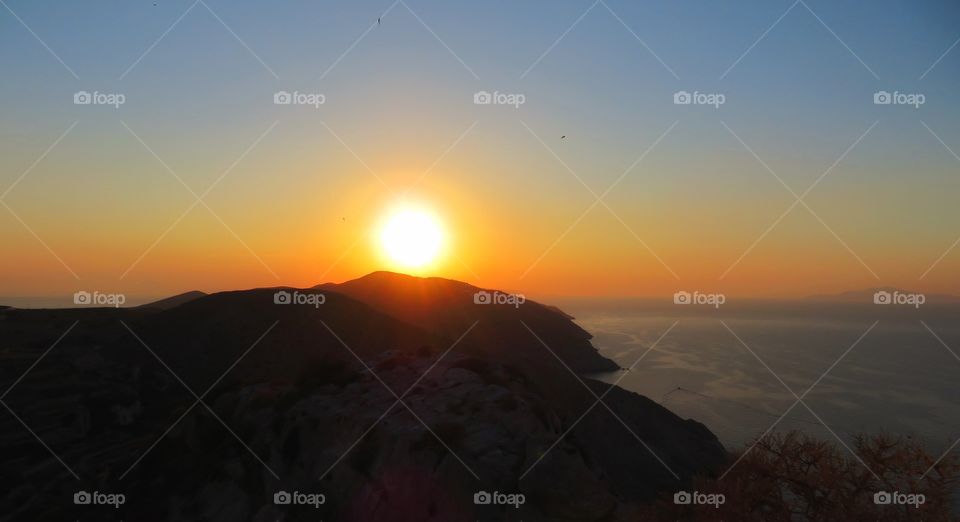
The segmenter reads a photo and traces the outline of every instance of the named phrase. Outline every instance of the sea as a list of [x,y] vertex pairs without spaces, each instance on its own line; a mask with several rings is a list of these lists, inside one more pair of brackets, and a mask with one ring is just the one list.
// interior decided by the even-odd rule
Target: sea
[[[680,416],[704,423],[728,449],[742,448],[769,431],[799,430],[819,438],[839,441],[849,446],[856,434],[886,433],[918,439],[937,457],[949,449],[960,451],[960,304],[925,304],[919,305],[800,301],[730,300],[721,304],[675,304],[671,299],[633,298],[553,298],[545,301],[575,317],[576,323],[593,335],[593,346],[626,370],[589,376],[646,396]],[[26,307],[74,307],[69,296],[56,298],[4,298],[2,304]],[[131,298],[126,307],[151,301],[152,297]]]
[[881,432],[918,439],[937,456],[957,445],[960,428],[960,304],[910,306],[897,304],[748,301],[736,303],[678,305],[665,300],[569,298],[553,301],[594,336],[592,343],[603,354],[626,370],[590,376],[653,399],[680,416],[704,423],[728,449],[742,448],[766,432],[796,430],[850,446],[855,435]]

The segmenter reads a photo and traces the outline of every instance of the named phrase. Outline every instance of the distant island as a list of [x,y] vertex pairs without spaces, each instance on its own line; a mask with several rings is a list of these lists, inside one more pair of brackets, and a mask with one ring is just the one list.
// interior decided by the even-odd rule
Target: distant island
[[815,301],[837,303],[874,303],[875,296],[881,296],[884,294],[892,295],[896,294],[903,295],[923,295],[926,304],[953,304],[960,303],[960,296],[945,294],[926,294],[894,287],[887,286],[856,290],[833,294],[825,294],[809,296],[804,299],[806,301]]

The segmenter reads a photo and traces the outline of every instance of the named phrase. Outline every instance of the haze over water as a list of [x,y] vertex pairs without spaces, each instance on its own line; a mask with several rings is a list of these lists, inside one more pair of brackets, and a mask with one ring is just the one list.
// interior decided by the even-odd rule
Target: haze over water
[[[797,400],[762,363],[766,363],[799,397],[876,322],[880,321],[820,381],[803,400],[830,429],[799,403],[776,425],[779,430],[798,429],[823,439],[834,439],[831,431],[848,443],[853,434],[885,431],[891,434],[920,437],[929,449],[939,454],[951,444],[960,428],[960,404],[955,385],[960,376],[960,361],[925,327],[924,322],[951,350],[960,345],[960,330],[955,321],[960,305],[939,305],[916,309],[878,307],[873,305],[753,302],[707,310],[679,307],[667,301],[571,299],[560,305],[594,336],[593,342],[600,352],[624,367],[632,366],[676,321],[676,326],[626,375],[619,371],[599,377],[608,383],[621,379],[618,385],[662,403],[677,414],[706,424],[727,447],[738,447],[765,432]],[[734,333],[757,355],[751,355]]]

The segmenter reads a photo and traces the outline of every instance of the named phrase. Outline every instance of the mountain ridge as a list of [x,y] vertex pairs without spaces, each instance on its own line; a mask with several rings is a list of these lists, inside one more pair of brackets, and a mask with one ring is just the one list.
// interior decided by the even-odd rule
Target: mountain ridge
[[[16,386],[4,400],[69,462],[88,490],[115,491],[123,475],[123,492],[138,501],[120,511],[125,519],[201,520],[214,522],[329,519],[350,521],[383,520],[466,521],[501,517],[496,507],[473,504],[476,490],[525,493],[529,502],[515,510],[516,520],[627,521],[637,505],[691,484],[695,475],[718,473],[729,457],[715,436],[698,421],[683,419],[646,397],[578,375],[604,361],[589,342],[589,335],[563,314],[531,301],[516,306],[475,303],[468,283],[382,274],[357,283],[313,289],[273,288],[220,292],[191,299],[171,308],[2,309],[0,380]],[[0,465],[11,472],[0,497],[0,510],[36,521],[72,518],[68,492],[76,483],[14,419],[0,416]],[[275,490],[323,492],[329,500],[322,510],[283,510],[271,501]],[[88,515],[116,516],[114,508],[89,508]],[[43,363],[31,371],[30,365],[43,355]],[[598,395],[608,408],[595,408]]]
[[928,293],[916,292],[892,286],[881,286],[857,290],[851,290],[838,293],[828,294],[819,294],[808,296],[803,298],[804,301],[813,301],[847,303],[873,303],[874,294],[881,292],[907,294],[923,294],[926,299],[925,304],[943,304],[960,303],[960,296],[950,294],[938,293]]

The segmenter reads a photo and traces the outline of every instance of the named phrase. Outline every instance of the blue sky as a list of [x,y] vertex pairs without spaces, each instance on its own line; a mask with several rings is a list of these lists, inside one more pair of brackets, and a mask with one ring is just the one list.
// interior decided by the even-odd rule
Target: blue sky
[[[253,210],[302,219],[311,202],[298,199],[305,187],[336,194],[376,180],[352,158],[354,153],[393,184],[408,182],[407,170],[423,169],[475,121],[480,123],[448,159],[460,167],[438,174],[530,222],[529,233],[557,236],[593,198],[583,185],[600,194],[676,121],[676,126],[606,200],[633,227],[670,220],[695,244],[729,243],[714,272],[719,273],[793,201],[791,194],[735,139],[734,132],[795,192],[802,193],[875,123],[879,122],[809,196],[808,203],[858,255],[901,284],[909,284],[960,235],[960,213],[954,210],[960,163],[940,142],[960,151],[957,92],[960,51],[947,52],[960,36],[960,6],[952,2],[859,1],[843,2],[549,2],[316,2],[137,1],[61,4],[4,0],[9,9],[0,9],[0,156],[4,157],[2,187],[10,185],[74,120],[81,123],[6,199],[42,237],[90,235],[95,243],[134,241],[125,262],[168,225],[192,200],[121,124],[126,123],[193,189],[201,193],[274,122],[281,122],[210,200],[243,237],[267,234],[245,218]],[[340,138],[334,140],[313,114],[269,103],[277,90],[321,92],[327,97],[320,117]],[[470,102],[477,90],[523,93],[528,101],[520,110],[485,111]],[[116,111],[92,111],[71,102],[77,90],[124,93],[128,102]],[[679,90],[724,94],[726,103],[718,109],[673,105],[671,96]],[[920,109],[873,104],[874,91],[922,93],[927,101]],[[570,249],[613,227],[622,241],[621,225],[586,221],[581,236],[571,235]],[[825,231],[809,214],[804,225],[778,236],[786,240]],[[15,220],[0,225],[19,246],[34,249]],[[872,280],[854,263],[840,280],[852,285]],[[116,271],[90,261],[86,271],[95,278],[116,279]],[[848,251],[828,235],[815,240],[849,262]],[[65,209],[80,215],[70,225],[56,224]],[[577,176],[572,176],[538,140],[549,144]],[[957,263],[948,259],[939,281],[947,281]],[[531,250],[513,272],[520,273],[538,253]],[[695,247],[662,247],[680,257]],[[282,209],[256,198],[291,202]],[[548,247],[553,237],[542,237],[533,250]],[[59,249],[80,248],[63,238]]]

